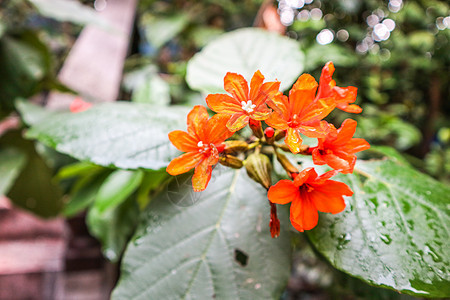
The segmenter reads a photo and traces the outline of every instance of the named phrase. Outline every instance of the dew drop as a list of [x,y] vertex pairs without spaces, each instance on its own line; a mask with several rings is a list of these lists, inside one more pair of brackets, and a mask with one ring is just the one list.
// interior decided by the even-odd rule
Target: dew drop
[[172,275],[175,275],[177,272],[174,268],[171,272]]
[[383,242],[384,243],[388,245],[392,242],[392,238],[388,235],[383,234],[379,236],[381,237],[380,238]]
[[338,238],[338,244],[337,249],[340,250],[344,249],[344,246],[350,242],[352,237],[350,233],[344,233],[346,234],[341,234]]
[[133,242],[135,246],[138,246],[142,244],[143,243],[143,239],[142,237],[138,237],[133,241],[135,242]]
[[436,254],[435,250],[430,247],[432,246],[426,245],[424,249],[424,252],[430,255],[432,258],[434,262],[442,262],[442,257],[437,254]]

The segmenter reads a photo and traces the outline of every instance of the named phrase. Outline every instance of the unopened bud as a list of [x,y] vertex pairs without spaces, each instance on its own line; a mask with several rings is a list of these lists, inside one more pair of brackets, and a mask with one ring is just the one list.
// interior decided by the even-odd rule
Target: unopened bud
[[282,130],[276,130],[274,135],[274,139],[277,141],[278,141],[285,137],[286,133],[286,131]]
[[239,169],[243,167],[243,161],[238,158],[234,156],[228,155],[224,155],[219,158],[219,163],[225,166],[230,167],[235,169]]
[[284,154],[276,152],[276,155],[277,159],[288,174],[295,173],[299,173],[299,171],[289,160]]
[[267,127],[264,131],[264,133],[267,139],[268,138],[272,138],[274,136],[275,132],[275,130],[271,127]]
[[272,168],[270,160],[266,155],[259,153],[253,153],[247,157],[244,164],[246,168],[248,176],[260,184],[267,189],[271,186],[271,172]]
[[273,238],[277,238],[280,234],[280,222],[277,216],[277,211],[276,204],[272,203],[269,200],[270,206],[271,204],[270,220],[269,224],[271,236]]
[[225,141],[224,144],[225,144],[224,153],[229,154],[242,152],[248,150],[248,143],[244,141],[236,140],[231,140],[229,141]]
[[249,126],[251,129],[254,135],[258,138],[262,138],[263,136],[263,132],[261,122],[256,120],[250,119],[249,122]]

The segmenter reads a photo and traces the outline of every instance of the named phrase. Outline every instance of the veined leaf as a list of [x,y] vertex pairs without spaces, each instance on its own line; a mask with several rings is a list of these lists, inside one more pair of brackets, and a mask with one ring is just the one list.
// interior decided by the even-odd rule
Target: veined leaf
[[387,287],[404,293],[426,297],[450,297],[450,236],[449,225],[450,189],[437,181],[409,167],[387,160],[358,162],[354,175],[342,175],[337,177],[348,184],[354,191],[354,197],[347,197],[347,208],[343,213],[336,215],[322,214],[319,219],[319,225],[307,233],[314,246],[337,268],[361,279],[373,285]]
[[26,155],[22,152],[13,148],[8,148],[0,150],[0,196],[6,194],[23,167],[24,167],[26,160]]
[[[213,172],[213,178],[205,192],[194,193],[190,184],[182,185],[183,177],[178,177],[159,196],[152,200],[134,239],[129,245],[124,256],[120,281],[113,294],[112,299],[256,299],[278,299],[287,283],[289,275],[291,247],[289,233],[286,229],[289,224],[286,210],[280,211],[282,230],[279,239],[271,239],[269,229],[269,206],[265,190],[247,176],[244,170],[231,170],[218,167]],[[187,197],[191,198],[187,201],[182,201]]]
[[173,130],[186,128],[186,118],[189,108],[177,107],[157,107],[145,104],[137,103],[116,102],[112,103],[97,105],[86,111],[79,113],[63,113],[52,116],[31,128],[27,133],[26,137],[36,139],[62,153],[103,166],[113,166],[126,169],[148,168],[156,170],[167,166],[171,159],[178,154],[177,150],[172,146],[168,138],[168,133]]
[[225,34],[221,37],[214,40],[210,43],[200,52],[195,55],[188,63],[186,80],[191,88],[206,93],[223,93],[224,77],[227,72],[234,72],[243,75],[249,83],[254,73],[258,70],[264,75],[267,81],[278,79],[282,83],[280,89],[284,91],[291,86],[303,70],[304,60],[304,56],[297,42],[286,37],[280,36],[279,34],[255,28],[244,28]]

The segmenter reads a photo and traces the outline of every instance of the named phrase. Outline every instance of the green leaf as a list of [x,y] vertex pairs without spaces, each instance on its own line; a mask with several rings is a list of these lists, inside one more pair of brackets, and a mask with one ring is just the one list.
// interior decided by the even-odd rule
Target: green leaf
[[14,148],[6,148],[0,150],[0,196],[6,194],[16,178],[24,166],[26,162],[26,155],[22,152]]
[[151,199],[149,193],[156,190],[162,186],[163,182],[169,178],[169,174],[164,170],[160,170],[158,171],[146,171],[143,178],[140,186],[137,192],[136,200],[138,204],[140,209],[143,210],[147,206]]
[[233,72],[241,74],[249,81],[256,71],[259,69],[268,81],[277,79],[281,81],[281,85],[280,89],[284,91],[291,86],[303,70],[304,60],[304,56],[300,49],[299,45],[296,41],[272,32],[254,28],[244,28],[225,34],[221,37],[214,40],[192,58],[188,63],[186,80],[191,88],[206,93],[219,93],[224,91],[223,87],[224,83],[223,79],[227,72]]
[[145,36],[150,44],[155,48],[158,49],[170,40],[174,38],[178,34],[185,28],[189,21],[189,19],[186,14],[179,13],[175,15],[164,17],[157,17],[150,15],[144,15],[141,25],[145,28]]
[[129,239],[132,235],[138,221],[139,210],[133,198],[129,198],[118,206],[113,207],[101,212],[97,206],[93,206],[89,211],[87,215],[87,225],[90,233],[101,241],[103,254],[111,261],[116,262],[120,257]]
[[170,104],[171,100],[170,95],[170,88],[168,83],[158,74],[155,66],[151,65],[140,69],[136,70],[125,75],[124,80],[124,85],[128,90],[132,91],[132,101],[135,102],[145,103],[162,106],[166,106]]
[[354,67],[359,63],[358,58],[354,55],[352,51],[345,47],[334,44],[322,45],[315,43],[307,50],[306,55],[305,66],[306,70],[313,70],[316,68],[322,68],[328,61],[332,61],[336,67]]
[[141,170],[133,171],[120,170],[116,170],[106,179],[99,190],[95,201],[95,205],[100,213],[104,212],[106,209],[110,209],[116,206],[121,203],[133,193],[141,183],[143,177],[143,173]]
[[5,36],[0,39],[0,71],[0,93],[2,96],[2,105],[6,104],[10,110],[13,106],[13,100],[17,97],[28,97],[34,94],[40,85],[49,74],[51,66],[51,56],[47,46],[40,41],[35,32],[27,31],[17,35],[9,35]]
[[283,231],[278,239],[271,239],[269,229],[269,206],[265,190],[247,176],[244,169],[234,170],[217,167],[213,172],[213,177],[206,190],[200,193],[193,192],[190,177],[176,177],[158,197],[152,200],[132,242],[128,246],[123,259],[120,282],[113,293],[112,299],[223,299],[279,299],[286,285],[289,275],[291,251],[287,212],[281,209],[279,213]]
[[171,159],[180,153],[171,145],[167,134],[174,129],[185,129],[185,125],[188,109],[181,107],[166,107],[162,108],[140,103],[115,102],[113,103],[97,105],[86,111],[79,113],[64,113],[53,116],[31,128],[25,135],[29,138],[34,138],[49,146],[54,148],[58,151],[69,155],[81,160],[86,160],[102,166],[114,166],[127,169],[147,168],[156,170],[167,166]]
[[342,175],[337,177],[349,185],[354,192],[353,197],[347,198],[347,207],[344,212],[336,215],[322,214],[319,219],[319,225],[307,234],[315,246],[336,268],[361,279],[373,285],[394,289],[400,292],[425,297],[450,297],[449,273],[450,259],[449,207],[450,203],[450,189],[431,178],[404,165],[399,165],[389,160],[358,162],[354,175]]
[[407,166],[411,166],[411,165],[406,159],[403,155],[394,148],[387,146],[377,146],[371,145],[370,149],[367,150],[368,152],[372,152],[380,154],[387,157],[397,163],[400,164]]
[[81,25],[87,25],[91,24],[95,25],[100,26],[106,29],[111,29],[112,25],[105,19],[101,16],[92,8],[86,5],[81,4],[79,1],[67,0],[28,0],[36,7],[40,14],[46,17],[54,19],[58,21],[65,22],[70,22],[75,23]]
[[56,112],[48,110],[43,107],[21,98],[15,101],[15,107],[19,112],[24,122],[29,126],[35,125],[41,121],[46,119],[51,116]]

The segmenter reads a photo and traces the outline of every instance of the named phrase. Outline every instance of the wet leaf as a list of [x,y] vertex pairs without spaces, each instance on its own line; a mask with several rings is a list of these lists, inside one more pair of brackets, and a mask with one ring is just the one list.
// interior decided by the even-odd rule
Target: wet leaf
[[[278,299],[287,283],[290,265],[290,242],[289,233],[286,229],[289,224],[286,210],[281,210],[282,233],[278,239],[271,239],[268,224],[270,210],[265,190],[247,176],[244,170],[233,170],[217,167],[213,172],[213,178],[205,191],[200,193],[193,192],[189,177],[177,177],[159,196],[152,200],[134,237],[128,246],[123,259],[120,282],[113,293],[113,299],[243,299]],[[188,196],[192,202],[181,200]],[[187,179],[188,184],[182,184]]]
[[173,130],[186,128],[186,116],[189,108],[173,107],[167,107],[163,108],[139,103],[116,102],[114,103],[97,105],[86,111],[79,113],[64,113],[52,116],[32,127],[27,133],[26,137],[36,139],[62,153],[103,166],[113,166],[128,169],[147,168],[156,170],[167,166],[171,159],[179,154],[171,144],[168,138],[168,133]]
[[285,90],[290,87],[301,73],[303,69],[304,61],[304,56],[300,49],[299,44],[295,41],[277,34],[254,28],[244,28],[225,34],[209,43],[205,48],[194,56],[188,63],[186,80],[191,88],[206,93],[223,93],[224,77],[227,72],[234,72],[243,75],[249,83],[254,73],[258,70],[264,75],[267,81],[278,79],[281,83],[281,90]]
[[347,209],[339,215],[321,214],[318,227],[308,232],[308,236],[317,249],[337,268],[349,274],[359,278],[373,285],[394,289],[400,292],[423,297],[450,297],[449,273],[450,257],[449,207],[450,203],[450,189],[437,181],[405,165],[401,165],[389,160],[358,162],[354,174],[338,177],[352,188],[355,194],[347,199]]
[[26,155],[21,151],[14,148],[6,148],[0,150],[0,196],[6,194],[16,178],[19,174],[21,170],[24,166],[26,162]]

